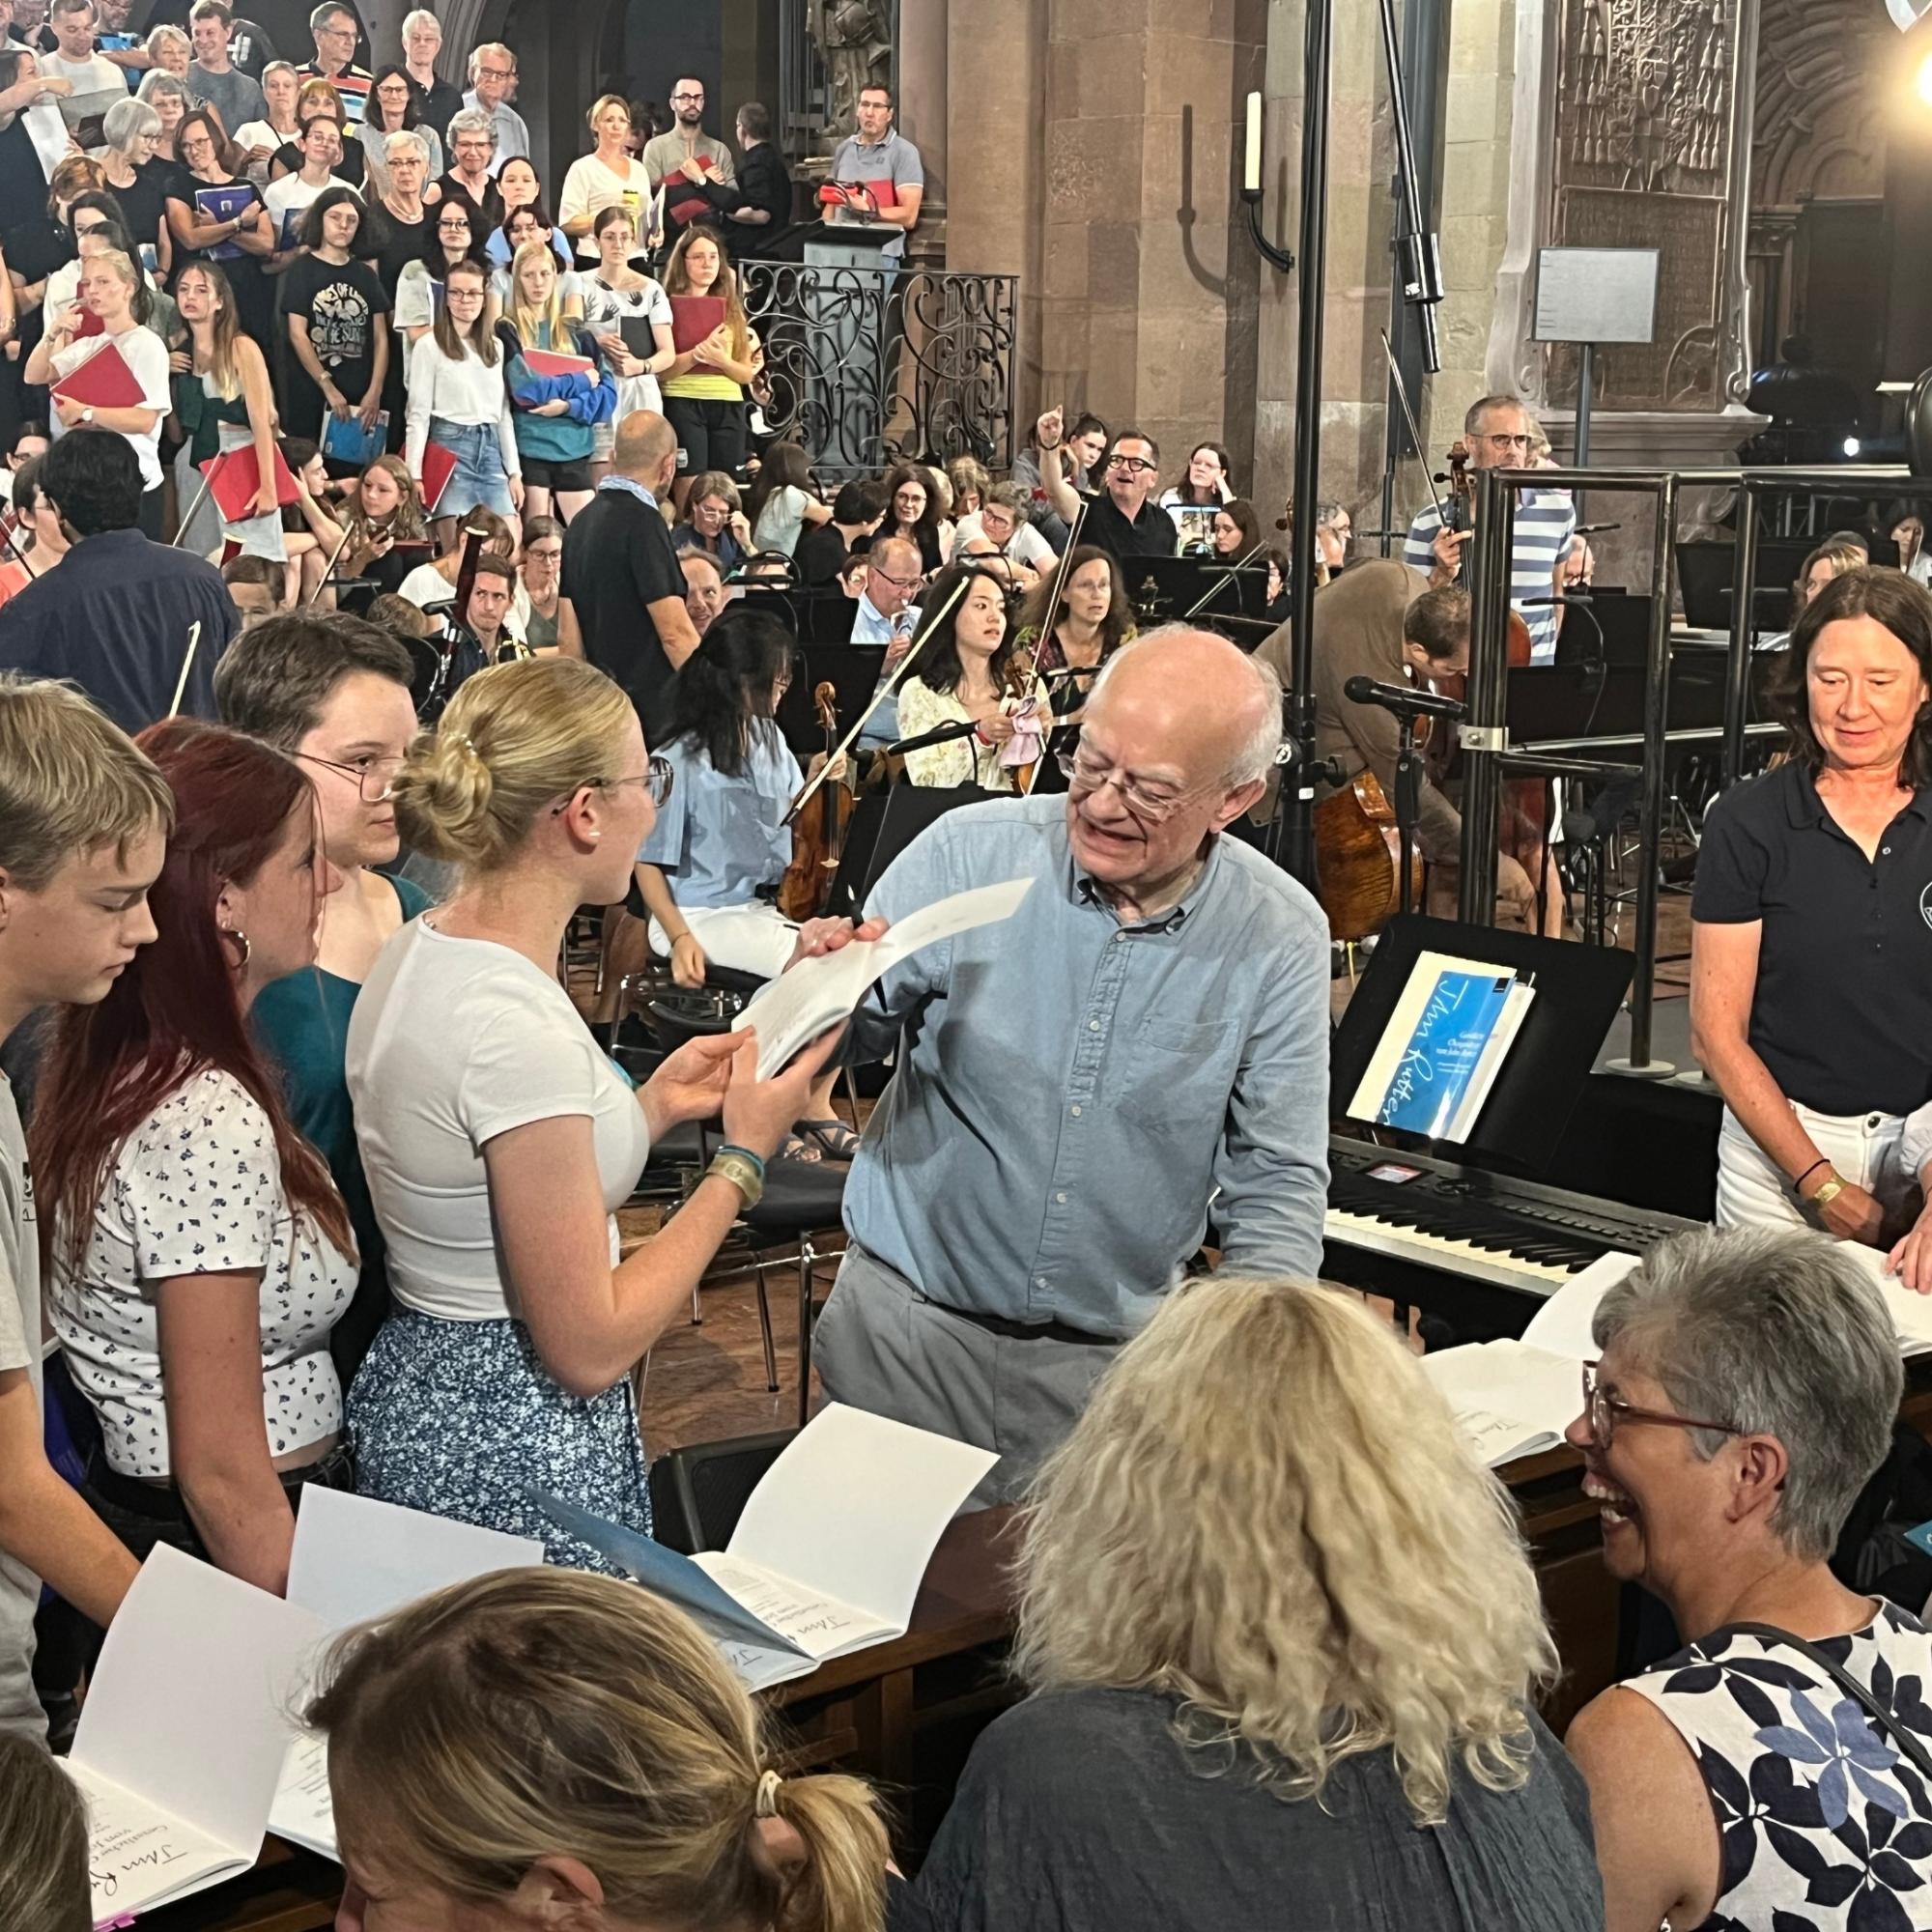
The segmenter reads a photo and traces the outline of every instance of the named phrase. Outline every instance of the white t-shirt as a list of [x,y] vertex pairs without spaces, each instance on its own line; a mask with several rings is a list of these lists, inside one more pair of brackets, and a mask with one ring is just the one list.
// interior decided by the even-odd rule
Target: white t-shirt
[[[613,291],[596,274],[587,272],[578,277],[585,322],[593,333],[622,333],[621,324],[625,318],[640,318],[669,329],[673,320],[668,298],[659,282],[644,276],[638,288]],[[656,373],[617,378],[617,402],[614,422],[639,409],[662,413],[662,396]]]
[[[559,226],[586,214],[593,216],[628,198],[634,225],[640,237],[644,231],[644,210],[652,197],[648,176],[640,160],[626,159],[627,174],[618,174],[593,154],[574,160],[564,176],[557,212]],[[595,263],[600,253],[594,234],[586,234],[576,241],[579,260]]]
[[[25,1371],[38,1410],[42,1400],[41,1302],[37,1227],[25,1143],[11,1084],[0,1073],[0,1371]],[[25,1565],[0,1549],[0,1733],[14,1733],[44,1745],[47,1725],[33,1686],[34,1620],[40,1598],[41,1582]]]
[[[1031,524],[1020,524],[1004,551],[1011,562],[1037,570],[1053,566],[1057,559],[1052,548]],[[953,561],[965,555],[968,541],[985,536],[980,513],[974,512],[961,519],[956,526],[948,561]]]
[[753,533],[753,549],[781,551],[787,555],[793,554],[802,529],[805,509],[811,499],[799,486],[783,485],[769,497],[760,511]]
[[108,1465],[123,1474],[160,1480],[172,1475],[159,1342],[155,1284],[177,1277],[259,1270],[260,1350],[269,1451],[278,1458],[341,1431],[342,1392],[327,1341],[357,1286],[357,1265],[305,1219],[298,1224],[287,1198],[268,1115],[231,1074],[205,1068],[165,1099],[118,1150],[96,1206],[78,1277],[57,1264],[50,1297],[52,1321],[74,1378],[98,1413]]
[[[162,477],[157,446],[164,420],[171,407],[167,347],[152,329],[138,325],[116,336],[99,335],[78,338],[53,353],[50,359],[56,384],[78,368],[112,341],[142,389],[139,407],[157,412],[154,426],[145,436],[122,432],[138,458],[144,492],[161,487]],[[67,433],[57,412],[50,412],[49,432],[55,441]]]
[[[357,999],[347,1037],[346,1074],[370,1197],[387,1246],[389,1286],[401,1306],[450,1321],[485,1321],[520,1314],[497,1249],[483,1151],[487,1142],[516,1127],[564,1116],[588,1117],[601,1197],[611,1211],[629,1196],[649,1151],[649,1135],[638,1096],[601,1052],[556,979],[504,945],[440,934],[423,917],[409,923],[385,944]],[[615,1260],[614,1218],[609,1232]]]
[[302,215],[331,186],[343,185],[332,179],[319,186],[308,185],[297,171],[270,183],[262,195],[271,218],[273,244],[278,251],[297,245],[299,241],[299,219],[296,222],[293,234],[288,229],[288,215],[293,212]]

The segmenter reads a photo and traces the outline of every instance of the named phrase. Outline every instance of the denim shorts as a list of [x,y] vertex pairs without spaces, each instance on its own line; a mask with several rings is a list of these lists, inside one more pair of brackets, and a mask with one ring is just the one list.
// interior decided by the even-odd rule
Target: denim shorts
[[428,439],[456,459],[456,467],[441,494],[434,513],[440,517],[459,517],[474,508],[483,507],[507,520],[515,514],[495,424],[458,425],[433,415]]

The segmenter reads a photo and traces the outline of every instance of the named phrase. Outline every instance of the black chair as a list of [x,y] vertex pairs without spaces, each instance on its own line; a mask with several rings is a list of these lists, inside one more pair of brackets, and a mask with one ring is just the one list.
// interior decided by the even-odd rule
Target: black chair
[[927,787],[900,781],[884,793],[872,792],[858,801],[846,829],[839,863],[826,907],[827,915],[857,919],[873,883],[917,835],[951,810],[1000,796],[978,786]]
[[655,1540],[686,1555],[727,1546],[751,1494],[796,1432],[785,1430],[689,1446],[662,1456],[649,1470]]
[[[746,1209],[740,1218],[758,1250],[753,1260],[769,1392],[779,1388],[766,1270],[796,1264],[798,1321],[798,1419],[801,1429],[810,1418],[812,1339],[814,1315],[813,1271],[822,1254],[814,1239],[842,1230],[842,1198],[848,1170],[838,1163],[774,1160],[768,1166],[765,1190],[757,1206]],[[766,1255],[768,1247],[788,1247],[796,1243],[795,1257]]]

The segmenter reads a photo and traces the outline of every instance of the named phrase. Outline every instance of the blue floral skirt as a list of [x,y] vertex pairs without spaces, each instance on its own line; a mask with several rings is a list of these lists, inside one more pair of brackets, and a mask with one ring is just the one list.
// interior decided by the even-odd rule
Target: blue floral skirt
[[572,1397],[546,1371],[524,1325],[509,1319],[457,1322],[396,1307],[385,1320],[350,1390],[347,1413],[357,1458],[357,1492],[388,1502],[543,1541],[550,1563],[622,1576],[606,1558],[554,1524],[530,1493],[542,1490],[647,1535],[653,1533],[646,1466],[631,1379],[626,1377],[595,1398]]

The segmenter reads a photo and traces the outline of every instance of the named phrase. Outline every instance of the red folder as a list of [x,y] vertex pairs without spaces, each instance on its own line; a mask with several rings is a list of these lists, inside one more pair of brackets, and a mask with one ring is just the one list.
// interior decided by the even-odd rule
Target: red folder
[[[199,466],[210,478],[210,492],[225,523],[245,522],[257,514],[255,504],[259,490],[259,465],[253,444],[217,455]],[[272,471],[278,504],[287,508],[300,499],[296,479],[278,449],[274,450]]]
[[524,349],[520,353],[526,365],[532,375],[550,378],[577,375],[595,378],[596,366],[591,358],[570,354],[533,349]]
[[146,407],[146,398],[140,384],[112,340],[104,337],[100,347],[65,378],[51,385],[50,393],[95,409]]
[[432,441],[425,444],[422,466],[421,489],[426,513],[433,516],[457,467],[457,459],[451,452]]
[[668,298],[671,310],[674,349],[681,355],[694,350],[726,320],[726,306],[724,298],[705,296],[672,296]]
[[894,182],[889,180],[865,181],[859,185],[870,193],[877,208],[882,211],[897,206]]

